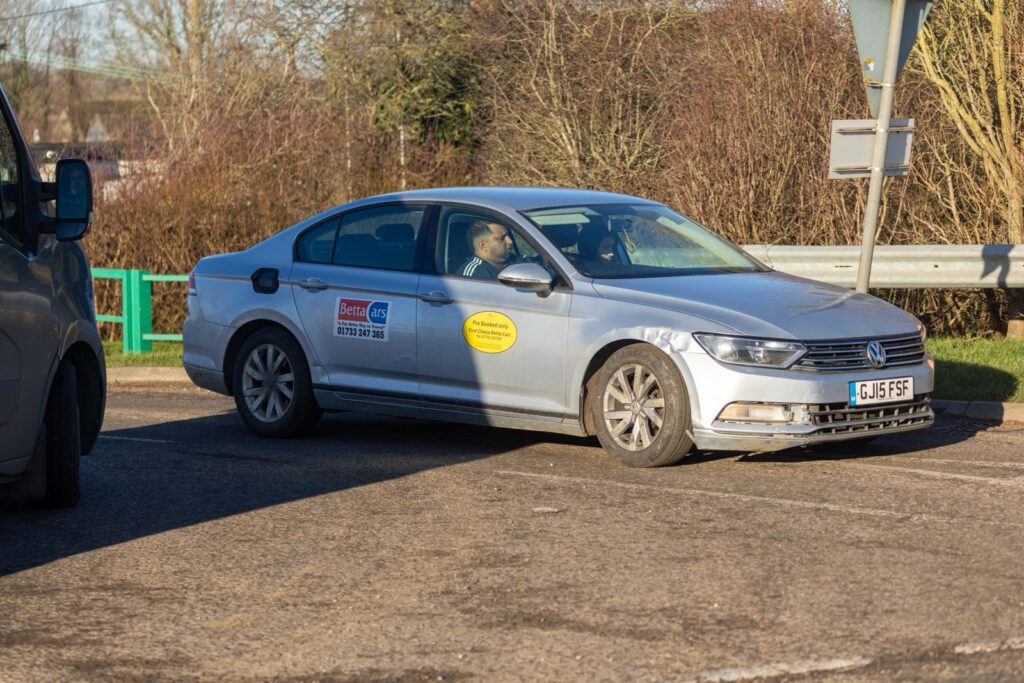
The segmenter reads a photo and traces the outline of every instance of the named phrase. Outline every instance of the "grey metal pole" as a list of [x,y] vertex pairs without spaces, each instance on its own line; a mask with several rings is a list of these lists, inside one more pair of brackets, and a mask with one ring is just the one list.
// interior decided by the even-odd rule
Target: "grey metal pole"
[[862,248],[857,277],[856,290],[862,292],[868,292],[870,276],[885,169],[885,162],[894,96],[894,83],[897,77],[901,34],[906,7],[906,0],[893,0],[886,53],[886,63],[881,84],[882,89],[872,157],[870,182],[863,226]]

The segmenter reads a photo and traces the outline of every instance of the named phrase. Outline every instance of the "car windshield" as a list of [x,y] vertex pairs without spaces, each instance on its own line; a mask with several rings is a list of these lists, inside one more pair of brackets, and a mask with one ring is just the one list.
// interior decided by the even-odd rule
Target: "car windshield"
[[756,272],[764,269],[739,249],[707,229],[662,205],[652,204],[596,204],[539,209],[523,212],[564,255],[586,276],[599,279],[671,276],[728,272]]

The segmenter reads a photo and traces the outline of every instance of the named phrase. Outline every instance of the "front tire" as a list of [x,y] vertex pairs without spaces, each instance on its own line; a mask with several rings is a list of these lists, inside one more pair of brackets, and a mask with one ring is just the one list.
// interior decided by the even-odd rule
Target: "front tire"
[[80,470],[81,448],[80,417],[77,392],[77,379],[75,369],[66,359],[58,367],[47,405],[45,417],[45,428],[46,484],[45,503],[50,507],[67,508],[77,505],[80,495]]
[[684,381],[670,359],[653,347],[637,344],[622,348],[612,354],[598,372],[595,384],[596,390],[589,402],[592,420],[599,440],[604,449],[628,467],[655,467],[676,464],[692,449],[690,407]]
[[233,371],[233,391],[237,409],[246,425],[261,436],[271,438],[284,438],[305,432],[312,428],[322,415],[322,411],[316,401],[313,392],[308,364],[301,348],[291,335],[279,328],[263,328],[253,333],[243,342],[235,359]]

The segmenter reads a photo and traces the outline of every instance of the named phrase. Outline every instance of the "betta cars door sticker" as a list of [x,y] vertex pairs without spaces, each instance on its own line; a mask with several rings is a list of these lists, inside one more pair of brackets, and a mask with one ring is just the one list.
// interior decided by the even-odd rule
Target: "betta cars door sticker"
[[388,342],[388,334],[390,302],[384,301],[362,300],[339,297],[337,300],[336,309],[334,336],[364,340]]

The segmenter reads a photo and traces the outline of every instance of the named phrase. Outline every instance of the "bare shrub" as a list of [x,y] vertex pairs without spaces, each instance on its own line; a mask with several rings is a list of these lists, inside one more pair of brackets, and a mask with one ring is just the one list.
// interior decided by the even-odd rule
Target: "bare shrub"
[[742,243],[850,244],[858,233],[862,189],[858,182],[840,183],[826,180],[830,123],[833,118],[858,118],[863,101],[850,34],[837,8],[821,2],[764,3],[747,0],[719,0],[701,14],[690,43],[688,60],[695,67],[669,81],[677,94],[672,107],[671,151],[659,181],[660,197]]
[[[98,202],[95,228],[88,243],[93,262],[107,267],[144,268],[157,273],[187,273],[198,260],[207,254],[243,249],[306,216],[337,202],[337,174],[331,152],[339,143],[336,132],[317,111],[301,106],[286,106],[279,100],[268,100],[265,107],[207,117],[198,130],[202,140],[189,155],[167,150],[127,183],[116,199]],[[164,331],[179,328],[184,316],[184,289],[166,294],[179,297],[176,306],[158,302],[155,325]],[[137,140],[134,146],[140,156],[153,151],[145,140]],[[98,301],[100,310],[109,310],[110,301]],[[306,101],[301,92],[292,92],[298,102]]]
[[494,182],[589,187],[640,193],[650,188],[650,176],[664,154],[664,128],[674,93],[664,86],[665,75],[680,68],[679,51],[672,41],[690,15],[683,3],[626,2],[618,3],[561,2],[557,0],[530,0],[504,3],[480,25],[484,59],[482,64],[492,98],[492,128],[487,140],[487,177]]

